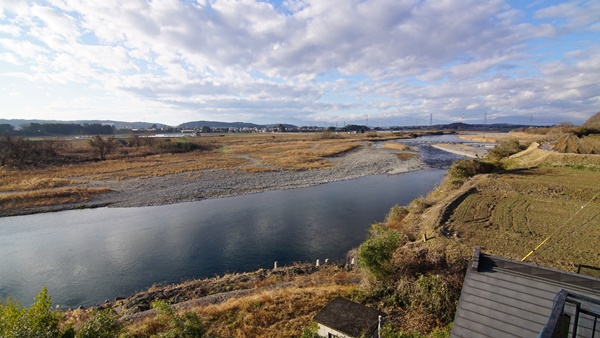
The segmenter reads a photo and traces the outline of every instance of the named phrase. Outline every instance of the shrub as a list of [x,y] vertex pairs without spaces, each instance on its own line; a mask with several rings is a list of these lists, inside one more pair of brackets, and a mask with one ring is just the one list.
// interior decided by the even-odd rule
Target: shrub
[[488,151],[488,157],[493,160],[498,160],[509,157],[509,156],[517,153],[527,148],[527,146],[523,145],[516,139],[509,139],[511,140],[504,141]]
[[342,138],[341,137],[340,135],[335,132],[331,132],[333,131],[327,129],[320,133],[315,136],[315,139],[318,140],[338,139]]
[[191,142],[185,139],[180,139],[176,141],[173,141],[169,139],[164,141],[160,142],[154,146],[158,150],[164,152],[177,153],[181,153],[190,152],[195,150],[204,149],[199,144]]
[[89,144],[93,151],[95,155],[99,157],[100,160],[105,160],[107,155],[111,154],[118,146],[120,144],[115,140],[114,136],[110,136],[106,138],[103,138],[99,135],[97,135],[89,140]]
[[92,316],[81,328],[77,333],[75,337],[80,338],[105,338],[116,337],[120,331],[120,327],[116,323],[118,318],[116,314],[110,309],[103,310],[94,312]]
[[418,332],[413,332],[395,331],[393,327],[393,326],[388,323],[387,323],[382,326],[381,330],[380,335],[383,338],[425,338],[426,336]]
[[156,311],[158,316],[158,320],[164,328],[164,330],[155,336],[160,337],[174,338],[181,337],[188,337],[192,338],[197,337],[204,337],[206,330],[200,318],[194,312],[186,312],[181,315],[175,313],[174,309],[169,306],[166,301],[152,301],[152,306]]
[[431,207],[431,203],[427,201],[427,199],[421,196],[420,197],[412,201],[410,205],[409,206],[409,211],[412,213],[416,214],[421,213],[426,209],[430,207]]
[[449,323],[449,324],[443,327],[438,328],[431,332],[430,337],[431,338],[449,338],[452,330],[453,324],[454,323]]
[[390,210],[386,216],[385,221],[386,224],[391,225],[395,225],[400,224],[409,213],[409,212],[408,208],[403,206],[395,205]]
[[361,267],[365,269],[370,275],[376,279],[383,279],[391,275],[394,271],[394,267],[391,261],[394,252],[398,246],[400,241],[400,236],[398,232],[387,228],[381,225],[375,225],[371,232],[368,239],[360,245],[358,252],[359,263]]
[[304,329],[301,335],[301,338],[318,338],[321,337],[317,334],[318,330],[318,325],[316,322],[312,321],[311,321],[308,326]]
[[466,159],[460,160],[454,162],[449,171],[451,177],[460,179],[472,177],[478,174],[493,173],[502,170],[503,166],[499,163],[495,164],[477,159]]
[[36,302],[29,308],[23,308],[20,304],[9,299],[5,302],[0,302],[0,337],[12,338],[23,337],[59,337],[59,331],[58,324],[61,316],[59,312],[51,311],[51,298],[48,294],[45,286],[36,297]]
[[458,299],[455,293],[450,291],[442,276],[437,275],[420,275],[413,285],[412,292],[410,293],[411,301],[411,308],[419,307],[429,314],[434,316],[444,323],[452,322],[454,315]]

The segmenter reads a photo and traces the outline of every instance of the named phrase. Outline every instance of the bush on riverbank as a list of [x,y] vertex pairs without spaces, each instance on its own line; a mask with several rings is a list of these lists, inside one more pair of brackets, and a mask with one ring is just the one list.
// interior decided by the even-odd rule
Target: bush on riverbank
[[60,312],[55,311],[51,311],[51,298],[48,294],[46,287],[43,287],[40,293],[36,298],[36,302],[29,308],[24,308],[19,303],[9,299],[0,303],[0,337],[12,338],[23,337],[63,337],[58,325],[61,317]]

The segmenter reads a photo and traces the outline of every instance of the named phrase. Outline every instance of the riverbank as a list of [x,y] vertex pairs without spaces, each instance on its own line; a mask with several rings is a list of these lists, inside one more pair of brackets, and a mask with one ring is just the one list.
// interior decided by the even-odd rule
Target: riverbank
[[251,166],[255,167],[257,160],[244,155],[245,164],[227,169],[212,169],[187,172],[156,177],[116,179],[88,180],[83,181],[79,178],[73,178],[83,182],[79,186],[86,188],[108,188],[109,192],[91,197],[87,201],[46,206],[0,210],[0,217],[75,209],[101,207],[133,207],[161,205],[195,201],[212,198],[227,197],[273,190],[291,189],[312,186],[336,181],[349,180],[371,175],[396,174],[423,169],[427,167],[419,157],[415,147],[404,151],[382,147],[370,142],[365,142],[352,150],[332,157],[325,158],[331,165],[322,169],[302,170],[285,170],[275,169],[255,172],[244,170]]
[[438,149],[448,152],[467,157],[472,158],[482,158],[486,155],[488,150],[492,148],[496,143],[459,143],[440,143],[438,144],[433,144],[432,146]]

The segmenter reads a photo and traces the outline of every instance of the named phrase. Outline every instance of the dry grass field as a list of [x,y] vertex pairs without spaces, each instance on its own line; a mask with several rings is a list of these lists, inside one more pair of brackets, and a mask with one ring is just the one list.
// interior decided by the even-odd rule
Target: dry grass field
[[[361,135],[347,135],[337,138],[323,138],[314,134],[230,134],[200,137],[184,141],[202,145],[200,150],[183,153],[156,152],[151,147],[120,147],[104,161],[93,160],[89,143],[81,140],[63,141],[68,143],[60,150],[66,156],[83,158],[83,160],[40,166],[16,167],[0,167],[0,210],[86,201],[94,195],[106,192],[101,186],[102,181],[117,181],[131,179],[141,179],[181,173],[190,173],[190,175],[201,175],[201,171],[209,169],[240,170],[251,172],[267,170],[309,170],[329,167],[333,165],[325,158],[338,155],[358,147],[365,137]],[[100,188],[85,186],[90,181],[99,181]]]
[[556,140],[560,134],[559,132],[547,134],[537,134],[521,132],[510,132],[508,133],[494,133],[472,134],[458,135],[460,138],[477,142],[488,142],[499,143],[511,139],[516,139],[523,143],[540,142],[548,140]]

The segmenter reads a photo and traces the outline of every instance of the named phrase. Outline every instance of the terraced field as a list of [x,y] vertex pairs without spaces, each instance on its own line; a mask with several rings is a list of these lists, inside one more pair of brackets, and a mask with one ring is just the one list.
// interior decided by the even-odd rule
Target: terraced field
[[514,170],[503,174],[479,176],[475,183],[477,190],[464,199],[454,210],[446,226],[454,232],[461,241],[469,247],[480,246],[488,253],[519,260],[550,235],[547,243],[534,253],[527,261],[574,271],[577,264],[600,266],[600,171],[567,167],[541,167],[539,168]]

